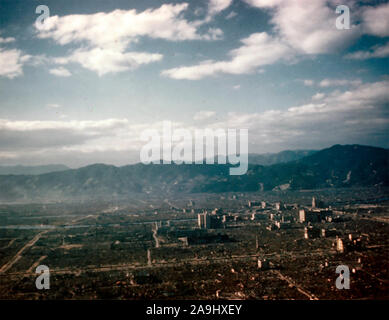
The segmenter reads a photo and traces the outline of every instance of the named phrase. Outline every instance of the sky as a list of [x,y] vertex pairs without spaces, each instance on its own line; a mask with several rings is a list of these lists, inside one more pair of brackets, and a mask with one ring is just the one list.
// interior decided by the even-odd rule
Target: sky
[[[160,129],[164,121],[171,121],[175,127],[193,130],[198,128],[249,129],[249,153],[262,153],[301,149],[321,149],[336,144],[361,144],[389,148],[389,1],[275,0],[198,0],[194,1],[112,0],[0,0],[0,165],[34,165],[59,163],[74,167],[97,163],[123,165],[139,161],[139,151],[144,143],[139,138],[143,131],[152,128]],[[341,15],[334,11],[340,3],[350,8],[350,29],[336,29],[336,19]],[[42,12],[35,9],[43,3],[50,9],[49,17],[36,22]]]

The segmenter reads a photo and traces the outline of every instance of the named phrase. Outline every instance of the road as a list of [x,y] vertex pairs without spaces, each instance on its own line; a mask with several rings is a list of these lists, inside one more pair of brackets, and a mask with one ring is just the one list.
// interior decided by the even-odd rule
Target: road
[[48,257],[44,255],[45,256],[42,256],[35,262],[34,263],[27,271],[27,273],[31,273],[34,272],[35,268],[46,258]]
[[377,222],[389,223],[389,217],[385,217],[387,216],[383,217],[364,217],[360,219],[365,220],[367,220]]
[[295,282],[289,277],[284,275],[278,270],[273,270],[273,271],[280,279],[285,281],[289,283],[288,284],[294,287],[301,293],[307,297],[311,300],[319,300],[317,297],[305,289],[303,288]]
[[[56,274],[71,274],[78,275],[82,273],[89,272],[97,272],[120,271],[132,269],[134,270],[139,269],[145,269],[159,267],[175,267],[180,265],[193,264],[193,265],[210,264],[217,262],[227,262],[234,261],[247,260],[251,259],[253,260],[258,258],[258,254],[253,254],[251,255],[245,255],[222,257],[203,258],[201,259],[195,258],[187,259],[179,261],[163,262],[154,263],[150,266],[146,265],[141,265],[132,263],[130,264],[104,265],[106,266],[88,266],[80,268],[54,269],[50,270],[51,273]],[[32,274],[32,272],[25,271],[21,272],[8,273],[7,276],[28,276]],[[269,258],[276,255],[283,256],[287,254],[271,253],[266,254],[261,254],[261,257],[265,257]],[[311,252],[311,255],[320,255],[322,254],[319,250],[317,251]],[[294,257],[305,257],[305,253],[295,254]]]
[[155,248],[159,248],[160,244],[159,246],[159,239],[157,233],[158,232],[156,228],[154,229],[153,227],[152,233],[154,234],[152,235],[155,241]]
[[21,257],[23,252],[28,248],[32,247],[40,238],[42,235],[48,232],[48,230],[38,233],[32,240],[31,240],[27,243],[18,251],[14,257],[0,268],[0,274],[5,272],[11,268]]

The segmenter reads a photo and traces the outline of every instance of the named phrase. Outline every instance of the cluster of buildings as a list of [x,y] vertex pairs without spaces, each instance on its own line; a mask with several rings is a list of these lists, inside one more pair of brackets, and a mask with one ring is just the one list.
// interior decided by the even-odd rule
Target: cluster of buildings
[[198,214],[198,227],[201,229],[212,229],[225,228],[228,222],[247,221],[257,222],[267,220],[271,223],[267,226],[269,230],[290,228],[293,222],[306,223],[313,223],[326,221],[331,222],[332,220],[332,210],[329,208],[325,208],[323,203],[313,198],[312,201],[312,207],[307,207],[299,208],[297,204],[289,205],[279,202],[271,204],[264,201],[248,201],[246,210],[235,213],[224,213],[222,209],[216,208],[211,212],[205,211]]
[[213,229],[226,228],[230,222],[236,223],[238,221],[265,222],[267,230],[271,230],[288,229],[296,226],[296,224],[304,224],[304,239],[312,239],[322,237],[322,238],[335,237],[339,235],[336,229],[320,228],[314,225],[321,223],[326,223],[335,222],[340,219],[332,214],[335,212],[330,207],[326,207],[323,202],[313,197],[311,205],[302,207],[296,204],[288,205],[281,202],[270,204],[265,201],[248,201],[246,211],[233,214],[229,213],[227,214],[221,209],[216,208],[210,212],[205,211],[198,214],[198,228],[203,229]]
[[198,227],[201,229],[217,229],[222,228],[224,227],[226,222],[227,222],[227,215],[224,215],[222,209],[215,208],[210,214],[206,211],[203,212],[198,214]]
[[[197,230],[203,232],[202,237],[206,235],[206,230],[213,229],[222,229],[239,224],[248,224],[253,223],[266,226],[266,229],[270,231],[288,229],[303,229],[303,239],[328,238],[334,238],[334,246],[338,252],[352,251],[361,249],[363,241],[361,237],[355,237],[342,238],[342,233],[332,226],[330,228],[325,226],[326,223],[337,222],[341,218],[337,216],[338,212],[327,206],[321,201],[313,197],[312,202],[310,206],[302,206],[295,204],[286,204],[282,202],[270,203],[263,201],[248,201],[246,206],[243,205],[240,209],[233,213],[225,212],[220,208],[216,208],[211,211],[204,211],[197,214]],[[262,260],[260,268],[267,267],[267,263]],[[188,245],[188,238],[182,238],[181,241]]]
[[320,222],[331,222],[332,220],[333,211],[329,208],[325,208],[325,206],[323,202],[319,201],[314,197],[312,199],[312,204],[311,208],[305,208],[299,209],[299,213],[298,218],[300,223],[309,222],[315,223]]
[[264,201],[248,201],[247,206],[235,213],[225,213],[221,208],[216,208],[210,212],[206,211],[198,214],[198,228],[203,229],[215,229],[224,228],[231,223],[235,224],[239,222],[249,221],[254,222],[269,220],[273,222],[279,228],[287,228],[294,220],[291,214],[285,213],[290,210],[295,208],[292,206],[288,206],[280,202],[274,204],[270,204]]
[[362,249],[366,239],[365,238],[364,240],[362,236],[354,236],[350,233],[347,238],[336,237],[335,246],[336,244],[336,250],[340,253],[348,252],[353,251],[359,251]]

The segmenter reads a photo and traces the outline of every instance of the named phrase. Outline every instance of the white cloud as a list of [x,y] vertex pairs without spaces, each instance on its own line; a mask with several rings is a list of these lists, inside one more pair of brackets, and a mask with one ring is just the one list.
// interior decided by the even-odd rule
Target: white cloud
[[312,100],[320,100],[324,98],[325,96],[325,94],[323,93],[317,92],[319,93],[316,93],[313,97],[312,95]]
[[60,67],[58,68],[50,69],[49,72],[54,75],[62,77],[67,77],[71,76],[70,70],[69,72],[66,68]]
[[351,53],[346,55],[345,58],[349,59],[360,60],[368,59],[373,58],[382,58],[389,57],[389,42],[383,45],[378,45],[373,47],[368,51],[359,51]]
[[10,43],[15,41],[15,38],[11,37],[4,38],[0,37],[0,44]]
[[304,85],[307,86],[313,86],[315,84],[314,80],[308,79],[304,79],[306,80],[303,80]]
[[280,60],[286,60],[290,58],[291,52],[290,48],[277,39],[269,36],[266,32],[252,34],[247,38],[240,41],[244,44],[242,46],[229,52],[231,59],[224,61],[216,61],[210,60],[204,61],[197,65],[185,67],[185,66],[162,71],[162,75],[172,78],[177,79],[197,80],[208,76],[212,76],[223,73],[228,74],[245,74],[255,72],[258,67],[270,64]]
[[317,86],[323,88],[331,87],[344,86],[356,86],[361,85],[362,81],[359,79],[331,79],[327,78],[315,83],[315,81],[311,79],[298,80],[302,81],[304,85],[310,87]]
[[57,130],[61,129],[80,130],[85,130],[92,134],[99,131],[101,129],[105,130],[107,129],[111,129],[118,126],[122,126],[128,124],[128,119],[109,119],[93,121],[69,121],[65,122],[55,121],[13,121],[5,119],[0,119],[0,130],[6,130],[22,132],[28,132],[44,130]]
[[69,15],[61,17],[57,16],[50,16],[36,33],[39,38],[50,38],[62,45],[79,43],[80,47],[67,56],[54,59],[58,64],[64,64],[72,62],[81,64],[85,68],[97,72],[100,76],[109,73],[121,72],[134,69],[143,64],[151,63],[162,59],[162,55],[158,53],[137,52],[133,50],[127,51],[128,47],[136,44],[142,36],[157,39],[162,39],[172,41],[195,40],[219,40],[224,33],[218,28],[209,28],[207,32],[199,35],[198,28],[205,22],[197,21],[189,22],[183,16],[188,7],[187,3],[179,4],[164,4],[160,8],[150,9],[140,12],[133,10],[117,10],[107,13],[101,12],[93,14],[85,14]]
[[332,95],[327,98],[327,102],[331,104],[339,103],[337,107],[343,109],[369,109],[374,108],[378,105],[381,106],[385,106],[385,104],[389,103],[389,92],[387,89],[389,85],[389,80],[377,82],[358,85],[353,90],[348,90],[344,92],[334,91]]
[[235,11],[231,11],[225,18],[228,20],[233,18],[238,15],[237,14]]
[[23,66],[27,61],[31,59],[31,56],[25,55],[21,51],[17,49],[5,50],[0,47],[0,76],[6,77],[11,79],[23,74]]
[[208,31],[209,32],[202,37],[206,40],[221,40],[223,37],[223,31],[219,28],[209,28]]
[[0,119],[0,162],[8,162],[7,159],[13,159],[19,163],[64,163],[78,166],[79,165],[100,162],[122,164],[127,164],[135,161],[139,162],[139,150],[144,144],[139,137],[140,132],[146,129],[155,128],[162,131],[162,122],[142,123],[132,123],[126,119],[109,119],[89,121],[62,120],[56,121],[16,121],[4,119]]
[[136,42],[139,37],[147,36],[151,38],[176,41],[202,39],[204,36],[197,33],[196,23],[190,22],[184,19],[182,15],[189,8],[187,3],[179,4],[165,4],[156,9],[148,9],[142,12],[138,12],[134,9],[130,10],[117,10],[107,13],[102,12],[86,15],[69,15],[61,17],[56,16],[52,16],[45,21],[44,25],[38,32],[38,37],[43,38],[51,38],[62,45],[76,42],[80,43],[84,41],[93,46],[104,47],[118,46],[122,47],[132,42]]
[[248,128],[250,134],[251,150],[266,152],[275,147],[279,150],[287,148],[319,148],[338,143],[362,143],[371,144],[384,142],[388,133],[389,121],[387,110],[387,106],[389,102],[388,80],[380,82],[361,84],[350,90],[342,92],[337,89],[327,96],[321,95],[316,95],[320,100],[308,104],[291,107],[286,110],[269,110],[259,113],[230,113],[222,126],[219,122],[217,127],[242,128]]
[[363,24],[364,28],[364,32],[373,35],[381,37],[385,37],[389,36],[389,3],[385,3],[376,7],[369,7],[365,9],[362,14]]
[[200,111],[196,113],[193,118],[196,121],[205,120],[210,118],[214,116],[217,113],[213,111]]
[[327,87],[346,86],[356,86],[361,84],[362,83],[361,80],[357,79],[356,80],[340,79],[323,79],[319,84],[320,87]]
[[214,15],[226,9],[232,4],[233,0],[209,0],[209,7],[208,11],[210,15]]
[[303,105],[295,107],[290,107],[288,110],[289,114],[292,115],[303,115],[308,114],[317,113],[325,111],[326,104],[323,103],[319,104],[310,103],[310,104]]
[[55,59],[55,62],[59,64],[76,63],[80,64],[85,68],[97,72],[99,76],[109,73],[124,72],[122,71],[133,70],[141,65],[161,60],[163,56],[160,54],[153,54],[141,52],[121,52],[114,49],[108,49],[94,48],[92,49],[82,49],[76,50],[69,56]]
[[342,32],[336,29],[335,22],[337,17],[334,7],[329,7],[330,1],[324,0],[243,0],[252,6],[263,9],[270,9],[270,13],[272,17],[271,21],[274,25],[274,29],[284,41],[302,53],[309,54],[313,54],[330,53],[345,47],[361,33],[355,25],[349,30]]
[[[195,122],[190,119],[185,123],[174,123],[173,126],[190,130],[209,128],[213,129],[222,128],[249,129],[250,152],[270,152],[276,150],[296,148],[316,148],[327,147],[336,143],[350,143],[381,144],[387,140],[389,121],[387,107],[389,100],[388,81],[361,84],[345,91],[336,90],[316,101],[303,105],[293,106],[285,110],[268,110],[263,112],[245,113],[233,112],[215,117],[215,111],[200,111],[195,116]],[[83,163],[104,162],[112,162],[124,164],[130,162],[129,152],[135,155],[130,161],[135,161],[140,149],[144,144],[139,138],[139,133],[146,129],[155,128],[161,132],[163,122],[133,123],[126,119],[110,119],[91,121],[17,121],[0,119],[0,162],[11,158],[18,162],[28,162],[33,157],[34,161],[42,163],[46,161],[56,162],[64,159],[73,164],[76,158]]]
[[234,85],[233,88],[235,90],[239,90],[241,87],[241,85]]
[[48,109],[49,108],[52,108],[57,109],[55,108],[60,108],[60,105],[55,103],[53,104],[47,104]]
[[33,151],[42,152],[46,150],[63,150],[66,148],[78,148],[79,152],[84,152],[94,146],[100,147],[99,142],[111,140],[123,133],[128,134],[130,133],[135,136],[135,132],[129,130],[129,121],[126,119],[109,119],[93,121],[16,121],[4,119],[0,119],[0,152],[11,152],[16,151],[19,153],[27,153],[32,150]]
[[52,62],[50,58],[49,58],[45,55],[32,55],[34,56],[29,56],[28,63],[29,66],[33,66],[35,67],[50,63]]
[[[357,21],[361,14],[365,17],[361,25],[352,25],[350,30],[337,30],[336,25],[336,19],[340,16],[334,12],[337,4],[335,1],[321,0],[243,0],[250,5],[268,11],[271,16],[271,23],[274,27],[272,37],[266,33],[256,33],[243,40],[244,45],[240,48],[230,52],[231,60],[218,61],[206,60],[196,65],[178,67],[163,71],[162,75],[176,79],[198,80],[208,76],[214,76],[220,74],[242,74],[253,72],[260,66],[272,64],[284,59],[289,59],[302,57],[309,55],[333,53],[345,49],[358,37],[362,35],[363,26],[371,25],[370,29],[379,29],[372,26],[373,18],[386,16],[386,5],[375,8],[358,7],[355,1],[347,0],[345,4],[349,6],[354,14],[352,21]],[[374,54],[383,56],[387,54],[386,48],[381,48]],[[309,86],[314,85],[306,81],[305,85]],[[341,82],[334,85],[346,85]],[[222,2],[228,7],[227,2]],[[251,50],[256,52],[252,54]]]
[[[206,14],[204,19],[193,22],[196,26],[200,26],[206,23],[208,23],[212,21],[215,16],[226,9],[232,4],[233,0],[208,0],[208,6]],[[203,13],[204,11],[205,10],[199,9],[194,12]]]

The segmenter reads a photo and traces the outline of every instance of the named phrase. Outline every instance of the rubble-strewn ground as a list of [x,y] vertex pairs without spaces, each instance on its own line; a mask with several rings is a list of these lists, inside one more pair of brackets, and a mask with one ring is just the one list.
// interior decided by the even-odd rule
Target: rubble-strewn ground
[[[318,191],[265,193],[191,195],[166,199],[137,198],[106,203],[0,205],[0,299],[240,299],[389,299],[389,223],[389,200],[387,190],[365,189],[319,190]],[[362,238],[362,248],[349,249],[342,253],[336,252],[335,235],[304,240],[304,224],[293,221],[288,229],[270,230],[266,228],[275,222],[269,219],[270,212],[297,219],[298,207],[309,206],[312,196],[317,197],[333,210],[339,218],[334,222],[311,223],[317,228],[336,231],[337,236],[347,240],[348,235]],[[227,222],[224,228],[211,230],[197,230],[197,214],[205,210],[210,211],[217,207],[222,209],[225,215],[236,216],[236,220]],[[49,290],[37,290],[35,284],[35,268],[42,264],[48,266],[51,273]],[[349,291],[336,289],[335,281],[338,276],[335,271],[337,265],[349,265],[351,278]],[[266,210],[248,206],[248,201],[267,201]],[[271,262],[268,268],[258,269],[257,258]],[[194,237],[197,242],[186,245],[179,237]],[[278,200],[288,205],[280,211],[274,209],[274,205]],[[262,215],[262,219],[250,220],[251,214],[257,211]],[[152,231],[157,223],[158,248]],[[151,262],[146,256],[150,248]]]

